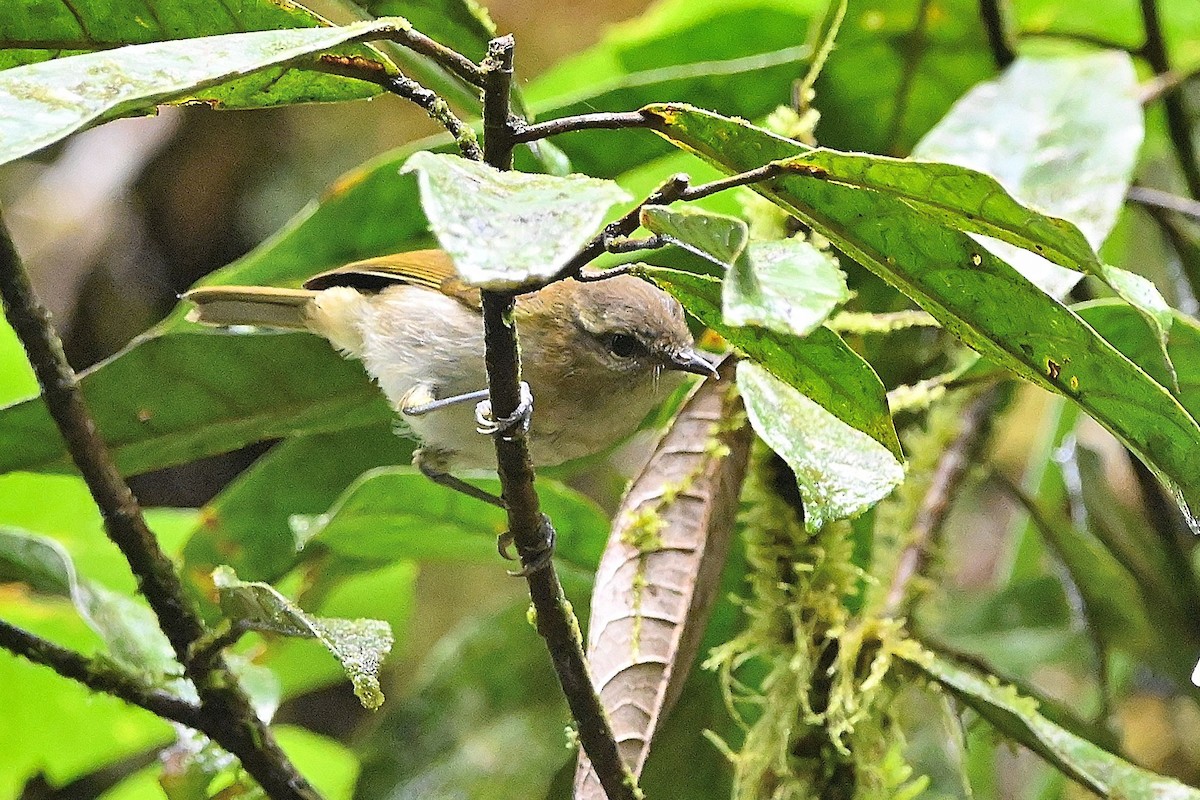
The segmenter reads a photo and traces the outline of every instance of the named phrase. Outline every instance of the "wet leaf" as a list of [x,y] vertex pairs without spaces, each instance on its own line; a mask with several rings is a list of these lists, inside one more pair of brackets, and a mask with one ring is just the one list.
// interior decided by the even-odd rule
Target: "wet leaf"
[[562,177],[498,170],[488,165],[454,156],[421,151],[409,158],[403,170],[417,173],[424,211],[442,247],[450,254],[460,275],[470,284],[493,290],[519,290],[552,278],[592,238],[612,205],[631,199],[616,183],[577,175]]
[[19,66],[0,72],[0,164],[19,158],[94,124],[130,114],[144,113],[163,101],[207,100],[204,89],[272,65],[306,62],[325,49],[407,25],[403,20],[385,20],[345,26],[239,33],[170,42],[144,44]]
[[866,434],[844,423],[822,407],[764,369],[749,361],[738,365],[737,379],[751,423],[767,444],[786,461],[795,473],[804,503],[806,526],[814,532],[830,521],[855,517],[885,497],[904,479],[904,467],[889,450]]
[[888,407],[884,388],[874,370],[834,332],[822,326],[803,338],[756,327],[733,327],[723,323],[721,309],[721,283],[713,278],[668,269],[644,267],[643,272],[679,300],[690,313],[722,336],[732,345],[777,378],[815,402],[843,423],[863,432],[882,445],[899,460],[903,456]]
[[377,709],[384,701],[377,676],[383,660],[392,647],[393,640],[390,628],[384,621],[365,619],[355,620],[310,616],[268,584],[240,581],[231,569],[219,566],[213,573],[213,581],[220,594],[221,607],[229,619],[249,629],[292,637],[317,639],[338,659],[354,687],[355,694],[366,708]]
[[[1168,391],[1096,334],[1093,329],[966,235],[926,219],[903,200],[836,184],[816,177],[790,173],[754,187],[815,228],[848,255],[895,286],[937,318],[945,328],[981,354],[1030,381],[1072,399],[1131,448],[1168,488],[1194,528],[1200,528],[1191,509],[1200,502],[1200,428]],[[659,117],[664,135],[730,171],[740,172],[797,155],[799,145],[748,124],[682,106],[653,106],[647,111]]]

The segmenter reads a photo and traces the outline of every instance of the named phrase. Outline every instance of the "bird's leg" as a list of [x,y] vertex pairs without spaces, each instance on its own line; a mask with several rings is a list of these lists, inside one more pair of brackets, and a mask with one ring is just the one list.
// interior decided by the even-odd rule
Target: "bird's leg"
[[529,384],[523,381],[520,384],[520,401],[513,413],[497,420],[493,417],[490,399],[482,399],[477,403],[475,411],[477,430],[481,434],[504,437],[518,429],[524,432],[528,432],[533,412],[533,397]]
[[424,462],[420,457],[422,451],[418,450],[414,457],[414,462],[423,475],[438,484],[459,492],[463,494],[501,508],[507,508],[503,498],[473,485],[449,473],[438,469]]
[[[555,551],[556,532],[548,516],[542,513],[539,531],[542,536],[542,540],[537,549],[527,554],[521,554],[523,564],[521,569],[516,571],[509,571],[509,575],[516,577],[526,577],[546,567],[551,561]],[[508,551],[514,542],[514,537],[511,532],[507,531],[498,538],[498,549],[503,558],[510,560],[516,560]]]
[[[421,416],[442,409],[463,403],[485,401],[488,396],[488,390],[481,390],[440,399],[433,399],[433,393],[426,384],[420,384],[407,393],[401,403],[401,413],[407,416]],[[413,403],[414,399],[422,402]]]

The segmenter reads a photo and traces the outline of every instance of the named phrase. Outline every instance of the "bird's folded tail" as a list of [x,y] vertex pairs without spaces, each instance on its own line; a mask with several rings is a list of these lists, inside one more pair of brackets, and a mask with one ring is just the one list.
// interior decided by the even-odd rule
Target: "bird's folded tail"
[[182,298],[196,304],[187,317],[189,321],[216,326],[246,325],[299,330],[308,330],[308,306],[318,293],[308,290],[262,287],[217,286],[194,289],[184,294]]

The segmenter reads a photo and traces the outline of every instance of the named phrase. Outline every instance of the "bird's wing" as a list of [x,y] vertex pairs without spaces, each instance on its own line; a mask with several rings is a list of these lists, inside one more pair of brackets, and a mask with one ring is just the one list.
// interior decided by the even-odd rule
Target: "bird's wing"
[[438,291],[457,300],[467,307],[478,310],[481,306],[479,290],[466,284],[458,275],[450,258],[444,251],[430,249],[382,256],[355,262],[317,275],[304,282],[304,289],[321,290],[339,286],[347,286],[366,293],[375,293],[393,285],[414,285]]

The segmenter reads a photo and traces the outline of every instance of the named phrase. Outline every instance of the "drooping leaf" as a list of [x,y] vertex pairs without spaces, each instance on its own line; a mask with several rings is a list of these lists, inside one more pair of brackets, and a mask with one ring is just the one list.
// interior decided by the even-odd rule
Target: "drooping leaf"
[[845,276],[833,256],[804,240],[788,239],[779,241],[752,243],[734,265],[724,281],[723,306],[725,320],[729,325],[745,326],[756,325],[779,332],[805,336],[823,324],[837,307],[850,298]]
[[926,651],[915,653],[903,652],[899,655],[989,722],[1002,734],[1026,746],[1066,775],[1101,797],[1116,800],[1157,800],[1164,797],[1179,800],[1194,800],[1200,797],[1200,791],[1168,778],[1137,767],[1051,722],[1039,713],[1036,701],[1017,693],[1015,689],[986,680],[944,658]]
[[[302,433],[340,430],[391,419],[391,412],[358,364],[342,360],[325,341],[305,334],[228,334],[189,327],[188,332],[136,340],[129,348],[84,374],[81,386],[103,436],[112,448],[120,470],[134,474],[230,450],[258,440]],[[40,399],[34,398],[0,410],[0,471],[62,469],[69,467],[60,437]]]
[[815,531],[827,523],[856,516],[887,496],[904,478],[904,467],[887,448],[860,431],[845,424],[822,407],[752,362],[742,362],[738,368],[738,386],[743,395],[752,425],[768,445],[785,460],[795,473],[804,502],[806,527]]
[[[527,598],[488,616],[472,618],[440,642],[419,669],[410,696],[389,705],[361,748],[363,767],[356,791],[361,798],[410,797],[468,797],[477,800],[501,800],[514,797],[544,797],[551,778],[572,755],[565,745],[564,728],[570,717],[559,691],[530,691],[530,687],[555,687],[556,679],[542,642],[527,622]],[[511,758],[513,742],[521,742],[522,759]]]
[[709,260],[727,269],[731,267],[745,251],[748,240],[748,229],[743,221],[731,216],[716,214],[692,207],[672,208],[660,206],[645,206],[640,213],[641,226],[686,250]]
[[[652,739],[680,695],[704,633],[726,559],[753,437],[739,399],[722,383],[708,381],[701,386],[683,408],[623,500],[595,578],[588,632],[588,659],[593,680],[625,760],[636,776],[641,776]],[[580,800],[605,797],[594,769],[583,753],[576,769],[574,797]],[[722,365],[723,382],[733,378],[732,358]]]
[[[1096,334],[1093,329],[966,235],[927,220],[902,200],[833,183],[821,178],[790,173],[755,188],[806,221],[846,253],[898,288],[936,317],[944,327],[974,349],[1031,382],[1071,398],[1128,445],[1154,471],[1196,527],[1192,508],[1200,502],[1200,427],[1168,391]],[[797,144],[745,123],[687,107],[657,106],[647,109],[661,120],[660,128],[670,139],[731,171],[743,171],[798,154]]]
[[614,183],[578,175],[562,177],[497,170],[491,166],[450,155],[435,154],[422,151],[411,156],[403,170],[417,173],[423,209],[440,244],[451,256],[460,275],[470,284],[493,290],[516,290],[553,277],[593,236],[610,207],[630,197]]
[[835,333],[827,328],[819,327],[803,338],[755,327],[732,327],[722,322],[720,282],[711,278],[673,270],[646,267],[644,273],[680,301],[688,311],[777,378],[803,394],[850,427],[862,431],[882,445],[899,460],[903,455],[888,408],[883,385],[870,366]]
[[406,26],[402,19],[353,24],[345,27],[325,27],[229,34],[180,41],[144,44],[14,67],[0,73],[0,164],[20,158],[84,128],[120,116],[145,112],[161,102],[220,100],[204,91],[209,87],[272,65],[316,64],[316,54],[339,45]]
[[[291,521],[300,547],[319,543],[346,559],[363,564],[385,564],[404,559],[446,559],[488,564],[497,564],[496,537],[507,528],[504,511],[435,483],[411,467],[372,469],[349,486],[324,514],[313,516],[296,515]],[[607,517],[589,500],[558,482],[542,478],[536,483],[543,511],[551,517],[559,534],[555,555],[586,570],[594,569],[609,529]],[[500,484],[494,478],[476,482],[487,491],[498,492]]]
[[756,325],[786,334],[805,335],[824,322],[835,307],[850,297],[844,277],[833,258],[804,240],[792,239],[748,244],[748,229],[740,219],[688,207],[677,209],[647,205],[641,212],[641,226],[672,243],[713,262],[724,269],[723,316],[726,324],[738,326]]
[[38,593],[69,598],[82,618],[106,643],[109,655],[126,668],[162,683],[167,676],[180,674],[181,669],[175,661],[171,645],[159,628],[153,612],[143,604],[78,576],[73,560],[61,546],[52,539],[8,526],[0,526],[0,583],[16,581],[25,584]]
[[[1093,248],[1098,248],[1114,225],[1128,187],[1143,135],[1142,113],[1137,94],[1137,78],[1128,54],[1110,50],[1091,54],[1049,59],[1018,58],[999,79],[975,86],[922,140],[912,152],[915,158],[948,162],[989,173],[1020,201],[1070,221],[1080,229]],[[987,247],[1055,296],[1062,296],[1079,278],[1048,266],[1037,254],[984,242]]]
[[268,584],[240,581],[234,572],[226,567],[219,567],[213,574],[213,581],[219,592],[222,609],[232,621],[249,629],[293,637],[317,639],[338,659],[354,687],[355,693],[366,708],[376,709],[383,703],[383,695],[379,685],[378,672],[393,643],[392,633],[387,623],[378,620],[327,618],[309,615]]

